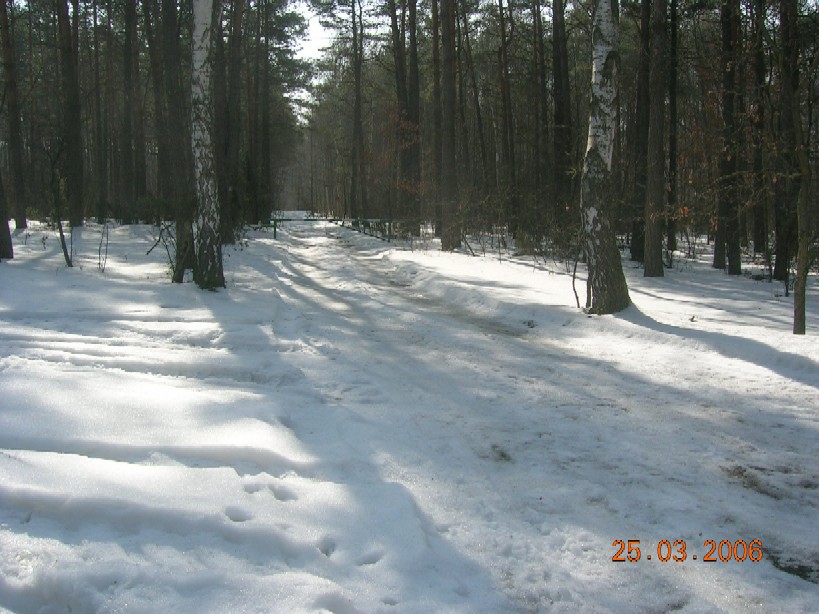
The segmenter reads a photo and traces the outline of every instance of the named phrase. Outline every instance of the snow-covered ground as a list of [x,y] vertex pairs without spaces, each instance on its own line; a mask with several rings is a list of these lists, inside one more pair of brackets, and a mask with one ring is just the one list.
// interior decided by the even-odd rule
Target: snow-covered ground
[[[811,612],[819,611],[819,291],[812,280],[807,337],[790,334],[792,301],[779,295],[782,286],[723,275],[701,263],[684,263],[662,279],[643,279],[637,269],[627,271],[634,306],[617,316],[589,317],[575,308],[570,278],[561,265],[442,253],[378,241],[328,223],[292,223],[277,233],[251,232],[244,247],[225,250],[227,290],[214,293],[169,283],[162,246],[147,255],[156,231],[144,226],[112,228],[105,272],[98,270],[100,228],[89,226],[74,241],[77,268],[65,269],[56,234],[41,227],[15,236],[15,261],[0,263],[0,608],[15,612]],[[613,562],[619,541],[639,540],[640,561]],[[706,562],[708,539],[715,542],[714,562]]]

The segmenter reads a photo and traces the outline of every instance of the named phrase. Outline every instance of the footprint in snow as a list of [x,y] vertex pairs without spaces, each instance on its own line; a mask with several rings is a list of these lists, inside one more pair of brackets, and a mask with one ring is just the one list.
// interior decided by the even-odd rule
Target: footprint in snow
[[337,547],[335,540],[328,536],[325,536],[317,542],[316,546],[321,553],[325,556],[329,558],[335,551]]
[[286,486],[270,484],[268,487],[275,499],[281,502],[295,501],[299,498],[296,492]]
[[249,511],[242,508],[238,506],[228,506],[224,511],[225,515],[232,521],[238,523],[245,522],[252,519],[253,515]]
[[375,565],[377,563],[383,558],[385,554],[383,550],[378,549],[370,552],[358,558],[355,564],[360,567],[365,566]]
[[317,598],[313,604],[315,608],[322,610],[326,610],[335,614],[358,614],[361,612],[355,606],[352,601],[342,595],[333,593],[328,593]]

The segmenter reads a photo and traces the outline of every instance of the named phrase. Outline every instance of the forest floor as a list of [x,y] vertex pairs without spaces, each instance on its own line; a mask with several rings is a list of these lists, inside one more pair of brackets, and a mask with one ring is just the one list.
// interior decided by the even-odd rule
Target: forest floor
[[169,283],[166,256],[151,226],[112,226],[107,245],[98,226],[88,226],[74,236],[75,268],[65,268],[56,234],[41,225],[15,234],[15,259],[0,265],[0,611],[25,612],[710,612],[810,612],[819,600],[819,283],[811,278],[807,336],[791,335],[792,298],[782,296],[782,285],[729,277],[699,260],[681,260],[658,280],[625,263],[633,306],[615,316],[589,317],[576,307],[570,276],[562,264],[521,258],[440,253],[433,244],[386,243],[328,223],[290,223],[277,232],[250,231],[240,246],[225,249],[226,290],[214,292]]

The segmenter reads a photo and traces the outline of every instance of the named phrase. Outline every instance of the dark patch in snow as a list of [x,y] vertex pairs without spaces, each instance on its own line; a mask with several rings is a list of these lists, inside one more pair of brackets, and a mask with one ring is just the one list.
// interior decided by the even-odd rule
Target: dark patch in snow
[[781,571],[815,584],[819,584],[819,557],[810,564],[805,564],[779,553],[770,551],[766,551],[766,556],[773,566]]
[[753,468],[734,465],[734,466],[722,469],[728,476],[739,480],[744,487],[771,498],[778,500],[782,499],[783,495],[779,489],[773,485],[765,482],[763,478]]
[[492,459],[497,462],[512,462],[512,457],[506,450],[500,446],[496,444],[492,444],[491,448],[492,454]]

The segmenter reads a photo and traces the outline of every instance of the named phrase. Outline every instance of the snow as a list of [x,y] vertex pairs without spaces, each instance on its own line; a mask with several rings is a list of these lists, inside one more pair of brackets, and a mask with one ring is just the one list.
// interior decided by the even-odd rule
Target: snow
[[[74,237],[76,268],[66,269],[55,233],[40,225],[14,234],[15,259],[0,265],[0,609],[15,612],[766,612],[816,612],[819,599],[819,347],[814,329],[802,338],[790,334],[792,299],[781,296],[781,285],[728,277],[698,261],[682,261],[663,278],[644,279],[638,269],[626,270],[634,306],[615,316],[589,317],[577,309],[565,265],[522,258],[472,257],[375,240],[331,223],[289,223],[277,232],[251,231],[242,245],[225,249],[227,291],[201,292],[193,284],[171,285],[161,246],[146,256],[156,232],[148,226],[112,227],[105,271],[99,271],[100,227],[90,226]],[[761,541],[762,561],[704,562],[706,540]],[[641,561],[614,563],[615,540],[640,540]],[[685,541],[686,561],[659,561],[659,541]],[[818,322],[819,291],[811,281],[808,324]]]

